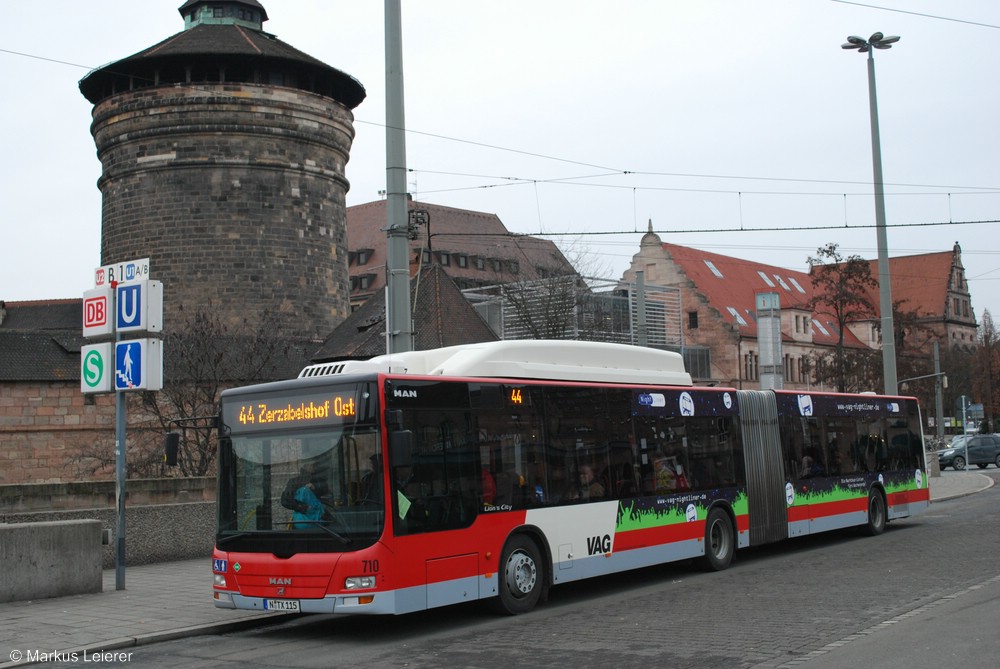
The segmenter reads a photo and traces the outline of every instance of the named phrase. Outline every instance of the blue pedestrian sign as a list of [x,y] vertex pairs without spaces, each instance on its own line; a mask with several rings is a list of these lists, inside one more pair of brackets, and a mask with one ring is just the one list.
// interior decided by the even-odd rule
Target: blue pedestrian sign
[[124,391],[131,390],[160,390],[162,386],[162,370],[163,362],[161,341],[157,339],[135,339],[115,343],[115,357],[114,386],[116,390]]

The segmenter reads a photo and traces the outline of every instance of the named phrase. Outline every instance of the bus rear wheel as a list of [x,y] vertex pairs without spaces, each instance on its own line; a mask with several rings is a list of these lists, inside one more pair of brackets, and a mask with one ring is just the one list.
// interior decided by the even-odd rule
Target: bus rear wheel
[[875,536],[884,532],[887,524],[887,513],[885,500],[881,493],[877,490],[872,490],[869,495],[868,504],[867,523],[865,527],[865,533],[870,536]]
[[540,600],[544,587],[545,573],[538,548],[534,542],[524,535],[517,535],[510,539],[504,549],[501,562],[501,569],[498,574],[499,596],[490,601],[492,606],[499,613],[510,615],[525,613],[533,609]]
[[702,567],[708,571],[720,571],[729,567],[733,559],[735,551],[735,538],[732,521],[728,513],[719,508],[714,508],[709,512],[705,530],[705,554],[702,560]]

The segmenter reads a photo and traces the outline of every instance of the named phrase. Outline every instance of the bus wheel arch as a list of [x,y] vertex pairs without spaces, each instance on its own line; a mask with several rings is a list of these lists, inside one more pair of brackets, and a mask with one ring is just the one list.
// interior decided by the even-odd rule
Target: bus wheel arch
[[737,544],[735,520],[731,510],[726,505],[716,504],[709,509],[705,522],[704,555],[701,560],[701,566],[707,571],[722,571],[729,567],[734,557]]
[[864,533],[869,536],[875,536],[884,532],[888,522],[888,511],[886,498],[884,490],[878,485],[873,485],[869,490],[867,505],[866,523],[863,527]]
[[551,576],[547,564],[551,564],[551,560],[547,560],[547,551],[543,548],[544,543],[534,532],[521,530],[510,535],[504,544],[497,569],[498,589],[498,596],[491,598],[488,602],[494,611],[508,615],[516,615],[530,611],[539,603],[546,600]]

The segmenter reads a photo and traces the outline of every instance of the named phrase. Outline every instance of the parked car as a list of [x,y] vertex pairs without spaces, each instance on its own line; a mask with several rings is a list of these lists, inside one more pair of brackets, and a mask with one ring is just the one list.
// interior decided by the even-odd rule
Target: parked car
[[1000,435],[993,434],[987,435],[960,435],[955,437],[947,448],[938,451],[938,458],[941,471],[950,466],[957,470],[964,470],[968,464],[973,464],[983,469],[994,463],[1000,469]]

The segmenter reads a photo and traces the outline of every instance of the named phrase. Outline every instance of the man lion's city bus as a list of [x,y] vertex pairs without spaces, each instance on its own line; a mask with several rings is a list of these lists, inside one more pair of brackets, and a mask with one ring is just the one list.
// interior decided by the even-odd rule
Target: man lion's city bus
[[855,526],[875,536],[890,522],[927,508],[929,496],[918,402],[908,397],[694,387],[678,353],[624,345],[560,341],[506,341],[396,354],[306,367],[297,379],[228,390],[221,397],[217,539],[213,558],[215,606],[227,608],[327,613],[401,614],[481,598],[509,615],[530,611],[556,584],[695,557],[709,570],[727,569],[737,550],[798,536]]

